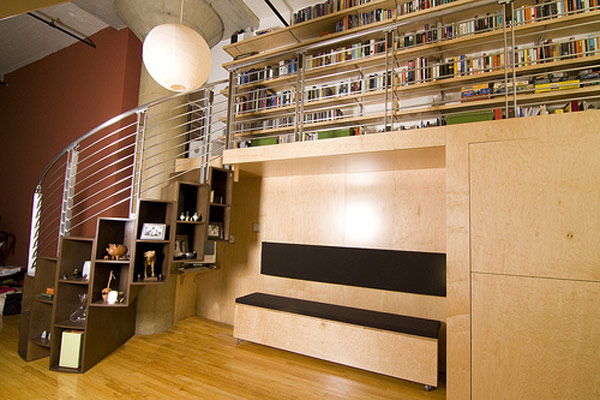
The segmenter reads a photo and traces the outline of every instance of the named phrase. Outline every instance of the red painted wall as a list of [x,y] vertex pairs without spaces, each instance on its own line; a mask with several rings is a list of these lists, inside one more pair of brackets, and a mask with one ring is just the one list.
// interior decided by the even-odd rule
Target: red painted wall
[[8,86],[0,88],[0,229],[14,233],[17,237],[15,254],[8,259],[7,263],[13,265],[25,265],[27,258],[32,200],[36,182],[47,163],[59,152],[78,137],[107,120],[138,105],[139,82],[141,67],[141,43],[129,29],[115,30],[109,27],[91,36],[91,40],[97,45],[96,50],[80,42],[4,76]]

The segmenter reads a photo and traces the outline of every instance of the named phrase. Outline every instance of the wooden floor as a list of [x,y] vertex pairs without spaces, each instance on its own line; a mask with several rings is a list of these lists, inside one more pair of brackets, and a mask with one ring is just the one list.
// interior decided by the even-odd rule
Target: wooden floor
[[48,371],[48,358],[27,363],[18,356],[17,349],[19,316],[0,316],[0,399],[175,399],[329,399],[445,399],[445,386],[427,393],[420,385],[246,342],[238,344],[232,336],[232,327],[195,317],[180,322],[169,331],[156,335],[134,337],[108,357],[84,374],[71,374]]

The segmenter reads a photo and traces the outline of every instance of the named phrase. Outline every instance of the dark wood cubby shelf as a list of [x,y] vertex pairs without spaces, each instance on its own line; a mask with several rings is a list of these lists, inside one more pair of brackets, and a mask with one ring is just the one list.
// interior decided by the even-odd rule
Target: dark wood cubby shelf
[[63,284],[82,285],[88,285],[89,283],[89,281],[77,280],[63,279],[59,279],[58,282]]
[[53,304],[53,300],[50,300],[43,297],[39,294],[34,296],[35,300],[39,302],[48,304],[52,305]]
[[84,330],[85,328],[85,323],[86,321],[77,322],[73,322],[69,320],[62,320],[64,321],[57,322],[53,325],[57,328],[69,329],[80,330]]
[[31,341],[33,343],[39,346],[50,348],[51,346],[51,341],[47,339],[36,338],[32,338]]
[[204,221],[176,221],[177,224],[192,225],[199,225],[204,224]]
[[163,244],[167,244],[171,242],[168,240],[160,240],[142,239],[138,239],[137,238],[136,243],[150,243]]
[[96,301],[90,304],[91,307],[110,307],[108,308],[117,307],[128,307],[128,304],[124,303],[108,304],[101,301]]
[[122,264],[122,265],[131,263],[130,262],[130,260],[112,260],[98,259],[94,261],[97,263],[116,264]]

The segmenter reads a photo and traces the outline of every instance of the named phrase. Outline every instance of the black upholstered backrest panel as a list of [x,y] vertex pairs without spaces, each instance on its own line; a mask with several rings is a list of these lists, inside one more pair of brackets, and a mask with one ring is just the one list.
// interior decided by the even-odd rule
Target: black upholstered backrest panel
[[446,254],[436,253],[358,248],[263,242],[262,251],[261,273],[267,275],[338,284],[421,294],[441,296],[446,296]]

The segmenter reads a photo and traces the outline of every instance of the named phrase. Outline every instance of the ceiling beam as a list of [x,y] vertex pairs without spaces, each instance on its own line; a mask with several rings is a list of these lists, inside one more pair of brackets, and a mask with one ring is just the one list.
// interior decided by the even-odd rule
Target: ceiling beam
[[13,16],[23,14],[27,12],[35,11],[44,8],[58,4],[69,2],[66,0],[2,0],[0,3],[0,20]]

